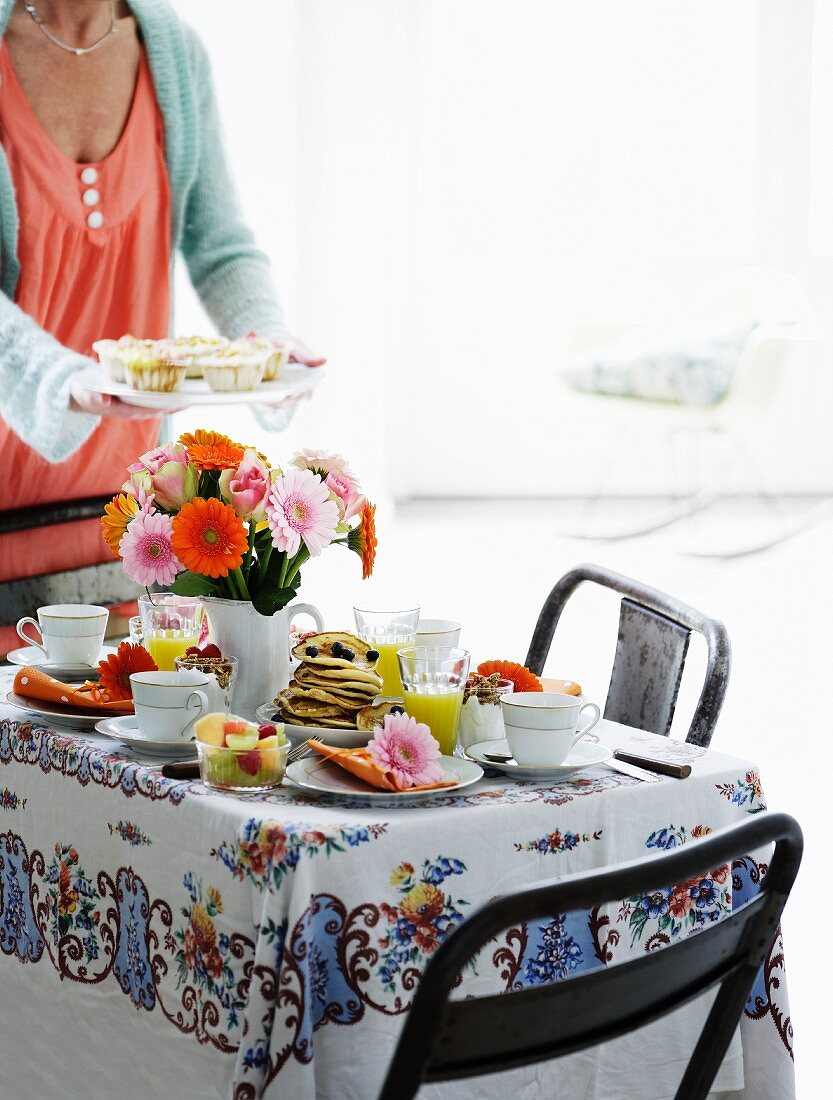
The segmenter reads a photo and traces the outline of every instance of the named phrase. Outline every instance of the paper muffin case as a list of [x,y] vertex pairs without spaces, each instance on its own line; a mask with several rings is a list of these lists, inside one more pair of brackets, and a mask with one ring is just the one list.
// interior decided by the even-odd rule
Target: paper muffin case
[[289,359],[289,344],[284,346],[275,348],[268,356],[263,377],[263,382],[274,381],[280,378],[281,374]]
[[179,389],[188,369],[188,362],[183,362],[179,364],[159,362],[135,362],[126,364],[127,380],[129,387],[137,391],[154,392],[173,392]]
[[101,365],[113,381],[122,383],[126,382],[126,375],[123,361],[119,354],[119,349],[117,341],[111,340],[100,340],[93,343],[92,347],[98,358]]
[[203,360],[199,363],[203,376],[212,390],[222,392],[253,390],[263,379],[266,366],[266,356],[243,359],[239,357],[226,359]]

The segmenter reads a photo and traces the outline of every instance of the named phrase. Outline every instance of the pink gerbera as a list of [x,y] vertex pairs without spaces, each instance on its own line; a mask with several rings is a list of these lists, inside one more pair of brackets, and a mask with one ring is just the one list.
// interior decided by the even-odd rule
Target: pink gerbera
[[368,749],[373,760],[380,768],[389,774],[399,790],[441,782],[445,777],[445,773],[439,761],[441,754],[438,742],[432,735],[429,727],[404,714],[394,714],[385,716],[384,726],[376,730],[374,737],[368,744]]
[[184,568],[174,552],[171,540],[173,519],[168,515],[141,510],[128,526],[119,544],[119,551],[128,577],[136,583],[145,587],[155,583],[168,586]]
[[332,497],[331,492],[320,476],[308,470],[291,468],[270,487],[266,503],[266,512],[274,546],[292,557],[298,552],[302,539],[311,556],[317,556],[334,538],[340,517],[338,504]]

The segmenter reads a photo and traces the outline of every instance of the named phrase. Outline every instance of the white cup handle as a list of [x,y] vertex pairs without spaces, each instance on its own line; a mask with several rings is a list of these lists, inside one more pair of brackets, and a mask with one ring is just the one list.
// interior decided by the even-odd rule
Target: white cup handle
[[594,714],[590,721],[574,735],[571,748],[580,740],[589,733],[600,720],[601,714],[599,706],[594,703],[587,702],[583,705],[579,712],[579,717],[588,707],[593,710]]
[[[287,609],[290,627],[292,620],[292,613],[307,613],[314,621],[318,632],[324,631],[324,620],[319,610],[313,605],[302,602],[298,602],[288,606]],[[295,660],[292,656],[290,648],[290,662]]]
[[204,712],[208,710],[209,705],[207,695],[202,690],[196,689],[189,694],[184,709],[188,711],[196,710],[192,703],[194,700],[198,703],[198,707],[194,716],[183,728],[181,734],[185,740],[186,734]]
[[[19,637],[28,644],[40,649],[46,656],[47,652],[43,640],[43,635],[39,623],[34,619],[30,617],[24,617],[19,620],[16,626],[16,630]],[[24,632],[24,627],[29,623],[37,630],[41,637],[41,641],[37,641],[29,636]]]

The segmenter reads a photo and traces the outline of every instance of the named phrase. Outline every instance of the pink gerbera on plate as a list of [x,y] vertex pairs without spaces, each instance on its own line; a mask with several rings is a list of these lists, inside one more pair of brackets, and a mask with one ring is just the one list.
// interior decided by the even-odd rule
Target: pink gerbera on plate
[[373,738],[368,744],[368,749],[373,760],[379,768],[389,773],[398,788],[402,789],[442,782],[447,777],[440,762],[441,755],[439,745],[426,724],[418,723],[414,718],[404,714],[392,714],[385,717],[384,726],[377,729]]

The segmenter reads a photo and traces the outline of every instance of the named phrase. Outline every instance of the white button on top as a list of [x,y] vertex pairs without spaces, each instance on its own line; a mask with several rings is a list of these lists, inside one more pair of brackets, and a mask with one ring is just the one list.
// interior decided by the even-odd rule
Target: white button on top
[[99,203],[100,199],[99,192],[93,188],[91,188],[84,191],[82,195],[82,199],[85,205],[90,206],[94,206]]
[[86,167],[81,171],[80,176],[81,182],[87,185],[94,184],[98,179],[98,171],[92,167]]
[[90,213],[87,217],[87,224],[92,229],[96,229],[102,226],[104,221],[104,217],[101,211],[95,210]]

